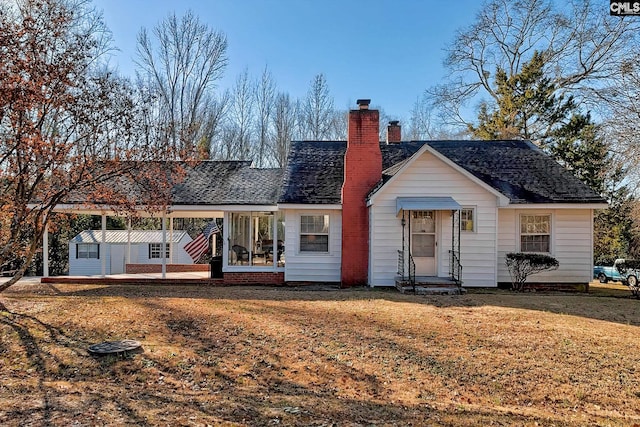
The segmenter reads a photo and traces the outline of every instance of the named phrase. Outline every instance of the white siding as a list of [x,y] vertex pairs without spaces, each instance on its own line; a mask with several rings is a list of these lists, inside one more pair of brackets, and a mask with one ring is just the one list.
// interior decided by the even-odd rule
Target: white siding
[[592,270],[592,209],[547,209],[543,210],[531,209],[519,209],[505,208],[499,210],[499,230],[498,267],[498,281],[507,283],[511,281],[504,262],[507,252],[519,252],[519,219],[521,214],[550,214],[552,219],[551,242],[551,253],[559,262],[558,270],[536,274],[528,281],[544,283],[587,283],[591,280]]
[[[191,239],[189,238],[184,238],[173,246],[173,261],[167,258],[167,264],[171,263],[176,264],[193,264],[193,261],[186,251],[185,252],[184,247]],[[149,259],[149,243],[141,243],[133,246],[137,246],[137,250],[138,256],[136,261],[133,257],[133,250],[132,253],[132,263],[149,264],[162,264],[162,258]]]
[[99,259],[94,259],[76,258],[76,243],[69,243],[69,275],[74,276],[97,275],[102,275],[102,258],[106,257],[106,274],[110,274],[110,267],[111,263],[110,256],[109,244],[100,244],[100,248]]
[[[402,241],[402,230],[400,217],[396,217],[396,197],[427,197],[450,196],[462,206],[475,208],[475,232],[461,232],[461,260],[464,286],[496,287],[496,244],[497,196],[493,194],[430,153],[426,152],[409,166],[396,180],[386,185],[375,197],[370,214],[372,231],[370,248],[369,285],[374,286],[394,286],[397,270],[397,251],[401,249]],[[452,240],[452,229],[450,211],[440,211],[438,228],[440,233],[437,250],[438,276],[447,278],[449,271],[449,252]]]
[[[76,243],[72,242],[69,245],[69,276],[102,275],[102,259],[76,259]],[[149,259],[149,243],[137,243],[131,245],[131,263],[136,264],[161,264],[163,259]],[[100,246],[100,258],[106,255],[106,275],[118,273],[116,272],[111,273],[111,258],[112,246],[119,246],[118,250],[114,248],[113,252],[126,258],[127,250],[127,245],[121,243],[113,244],[107,243]],[[186,234],[181,240],[174,245],[173,264],[193,264],[193,261],[183,248],[191,240]],[[167,264],[172,263],[167,258]]]
[[[285,281],[339,282],[341,278],[341,239],[342,235],[341,220],[341,210],[308,210],[285,210],[286,260]],[[324,215],[329,214],[329,253],[300,253],[299,247],[300,239],[300,215]]]

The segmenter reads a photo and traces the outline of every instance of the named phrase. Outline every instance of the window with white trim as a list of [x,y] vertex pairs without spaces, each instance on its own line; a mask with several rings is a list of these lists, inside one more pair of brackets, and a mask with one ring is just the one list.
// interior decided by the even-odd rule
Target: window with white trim
[[[161,259],[162,257],[162,251],[163,243],[150,243],[149,246],[149,259]],[[167,244],[165,248],[165,258],[170,258],[170,248],[168,244]]]
[[462,208],[460,214],[460,218],[461,230],[464,232],[475,232],[475,208]]
[[99,243],[78,243],[76,246],[76,259],[99,259]]
[[550,253],[551,249],[551,214],[545,214],[527,215],[520,215],[520,251],[523,252]]
[[300,218],[300,252],[304,252],[329,253],[329,215],[302,215]]

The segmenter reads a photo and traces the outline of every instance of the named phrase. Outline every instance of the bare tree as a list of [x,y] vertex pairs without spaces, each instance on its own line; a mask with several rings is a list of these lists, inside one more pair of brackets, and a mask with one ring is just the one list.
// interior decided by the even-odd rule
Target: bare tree
[[636,52],[620,63],[619,78],[615,80],[603,92],[603,101],[602,105],[606,107],[605,111],[600,110],[605,119],[602,127],[607,140],[611,142],[611,148],[618,165],[626,165],[629,182],[637,189],[640,185],[640,174],[639,169],[640,147],[637,142],[640,137],[640,62],[640,54]]
[[257,133],[256,162],[259,167],[263,166],[268,162],[267,155],[269,151],[271,128],[271,117],[273,112],[276,90],[276,86],[271,73],[265,65],[265,67],[260,77],[256,82],[254,90],[256,103],[257,114],[256,121]]
[[253,96],[253,85],[250,79],[247,68],[242,73],[237,76],[231,95],[229,111],[225,133],[227,138],[230,138],[231,148],[229,155],[229,159],[239,159],[244,160],[251,159],[253,152],[253,140],[252,135],[254,119]]
[[304,128],[304,137],[309,139],[318,140],[323,140],[331,138],[331,129],[334,116],[334,101],[330,94],[328,84],[325,76],[322,73],[315,76],[312,81],[306,97],[303,102],[303,107],[302,112],[303,116],[302,125]]
[[153,41],[145,28],[141,29],[138,35],[138,57],[137,62],[142,78],[151,84],[160,102],[159,115],[157,125],[161,127],[164,138],[186,153],[196,151],[200,145],[201,152],[211,145],[212,133],[218,127],[213,125],[220,112],[214,93],[216,83],[222,76],[227,63],[226,51],[227,47],[226,36],[201,22],[190,10],[180,20],[174,13],[158,24],[153,30]]
[[291,142],[294,138],[296,126],[297,108],[297,104],[291,101],[289,94],[285,93],[279,93],[275,99],[273,119],[274,135],[274,151],[273,149],[275,164],[279,167],[285,167],[288,154]]
[[[0,287],[0,292],[20,279],[33,259],[54,209],[71,194],[80,195],[84,201],[96,200],[105,205],[117,205],[124,209],[138,202],[152,206],[165,205],[171,173],[160,173],[153,162],[145,171],[135,168],[136,161],[172,159],[170,147],[159,146],[157,140],[148,145],[140,135],[141,128],[137,123],[139,105],[128,82],[115,77],[100,65],[100,58],[109,49],[107,32],[98,14],[84,0],[16,0],[0,2],[0,135],[0,265],[10,262],[17,267],[14,277]],[[128,192],[119,192],[113,184],[127,175],[137,182],[154,187],[153,197],[134,200],[127,197]]]
[[412,108],[408,132],[409,139],[414,140],[418,140],[433,139],[434,137],[433,126],[433,109],[430,103],[427,95],[423,93],[422,95],[417,98]]
[[449,48],[445,63],[450,75],[444,84],[428,89],[442,121],[447,124],[465,127],[473,121],[466,116],[469,103],[479,99],[497,100],[498,96],[492,85],[496,69],[500,68],[510,77],[520,72],[523,65],[531,59],[535,51],[539,51],[548,67],[544,72],[552,78],[551,82],[561,92],[571,92],[579,102],[589,102],[595,99],[592,95],[603,87],[603,83],[617,76],[619,63],[631,50],[630,45],[637,36],[640,23],[636,20],[613,17],[604,12],[599,2],[587,0],[558,3],[547,0],[492,0],[483,4],[474,24],[460,31]]

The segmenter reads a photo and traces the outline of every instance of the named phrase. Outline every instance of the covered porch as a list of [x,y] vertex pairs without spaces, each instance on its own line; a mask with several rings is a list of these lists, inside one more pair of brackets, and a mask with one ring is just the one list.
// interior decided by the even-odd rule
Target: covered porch
[[396,288],[401,292],[448,294],[458,294],[463,292],[462,283],[462,266],[460,258],[460,241],[462,217],[462,206],[451,197],[397,197],[396,202],[396,215],[400,220],[402,228],[402,244],[398,252],[398,274],[395,280]]
[[[96,215],[101,217],[101,230],[94,230],[96,251],[87,251],[81,255],[94,257],[99,266],[97,274],[49,277],[49,233],[47,229],[43,236],[43,282],[88,283],[105,282],[116,283],[153,281],[157,284],[161,282],[173,283],[177,281],[202,284],[233,284],[244,283],[267,284],[280,284],[284,282],[285,251],[284,232],[284,221],[275,206],[172,206],[164,212],[140,212],[139,217],[154,218],[159,221],[162,238],[161,244],[156,244],[157,259],[152,263],[138,263],[132,256],[131,241],[125,243],[125,249],[120,249],[118,256],[125,258],[119,262],[126,268],[113,270],[110,247],[106,244],[107,226],[107,217],[123,215],[107,208],[89,208],[77,205],[59,205],[55,211],[62,213]],[[191,232],[192,238],[206,240],[204,251],[196,254],[192,264],[176,260],[173,235],[184,230],[178,230],[174,224],[180,219],[200,219],[204,226],[215,222],[217,231],[206,236]],[[127,233],[133,233],[131,217],[126,217]]]

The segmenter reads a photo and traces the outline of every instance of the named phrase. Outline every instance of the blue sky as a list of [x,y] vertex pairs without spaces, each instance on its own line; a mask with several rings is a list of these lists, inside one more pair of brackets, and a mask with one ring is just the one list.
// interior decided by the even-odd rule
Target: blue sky
[[440,1],[430,0],[251,0],[93,0],[96,8],[102,11],[106,24],[112,30],[115,44],[120,50],[110,59],[123,75],[133,76],[136,38],[141,26],[150,30],[173,11],[180,15],[190,9],[204,22],[227,35],[229,64],[219,84],[221,88],[230,88],[238,74],[247,68],[251,76],[258,76],[266,65],[271,70],[279,90],[287,92],[294,98],[304,97],[313,77],[324,72],[337,109],[355,108],[355,99],[370,98],[373,105],[381,108],[391,117],[406,120],[417,97],[428,87],[440,82],[446,71],[441,67],[445,48],[453,39],[457,30],[472,23],[481,3],[477,0]]

